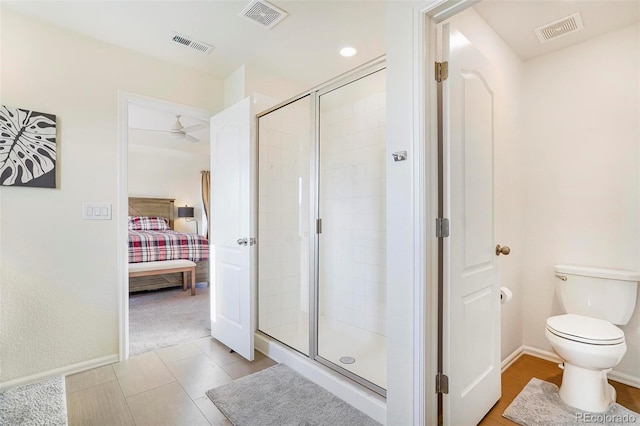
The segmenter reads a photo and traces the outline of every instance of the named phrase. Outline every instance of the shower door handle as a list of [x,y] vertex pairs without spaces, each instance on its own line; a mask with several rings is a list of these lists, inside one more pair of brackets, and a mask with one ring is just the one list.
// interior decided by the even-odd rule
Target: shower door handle
[[241,238],[236,241],[238,245],[245,246],[249,245],[248,244],[248,242],[247,238]]

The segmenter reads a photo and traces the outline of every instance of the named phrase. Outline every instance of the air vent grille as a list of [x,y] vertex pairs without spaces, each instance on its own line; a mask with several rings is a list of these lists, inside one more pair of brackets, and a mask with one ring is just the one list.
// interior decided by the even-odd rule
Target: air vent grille
[[190,38],[180,34],[174,32],[172,35],[172,41],[183,45],[189,47],[202,53],[207,54],[214,50],[214,46],[203,42],[193,40]]
[[580,14],[581,13],[575,13],[571,15],[551,23],[535,29],[534,31],[540,42],[545,43],[551,40],[583,29],[584,27]]
[[271,29],[288,15],[288,13],[281,9],[263,0],[253,0],[240,12],[240,15],[256,23],[260,24],[263,28]]
[[184,45],[188,46],[191,44],[191,40],[189,40],[181,36],[177,35],[176,34],[173,38],[173,41],[180,43]]

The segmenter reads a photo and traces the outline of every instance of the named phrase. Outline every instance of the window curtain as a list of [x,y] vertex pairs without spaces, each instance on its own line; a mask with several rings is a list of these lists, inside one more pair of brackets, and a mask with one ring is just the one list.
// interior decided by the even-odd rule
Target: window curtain
[[209,239],[209,233],[210,203],[210,171],[201,171],[201,181],[202,199],[205,215],[207,221],[206,234],[206,238]]

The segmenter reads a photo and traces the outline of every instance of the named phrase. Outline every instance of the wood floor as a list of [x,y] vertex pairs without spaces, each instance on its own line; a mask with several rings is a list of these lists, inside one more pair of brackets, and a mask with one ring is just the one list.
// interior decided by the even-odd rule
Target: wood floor
[[[531,378],[536,378],[550,382],[561,386],[562,371],[556,363],[551,362],[527,355],[524,355],[511,366],[502,374],[502,397],[480,423],[483,426],[508,425],[515,425],[517,424],[501,416],[502,414],[523,388],[524,388]],[[609,381],[617,391],[617,402],[623,406],[635,412],[640,412],[640,389],[634,388],[617,382]]]
[[66,377],[67,405],[69,426],[84,425],[114,426],[127,425],[204,425],[231,425],[205,394],[207,390],[227,383],[238,378],[274,365],[274,361],[257,352],[254,362],[247,361],[214,339],[207,337],[196,341],[134,356],[126,361],[98,368]]

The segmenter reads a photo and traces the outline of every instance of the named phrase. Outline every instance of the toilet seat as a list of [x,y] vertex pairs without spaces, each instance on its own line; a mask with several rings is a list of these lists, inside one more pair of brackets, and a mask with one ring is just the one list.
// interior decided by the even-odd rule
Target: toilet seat
[[619,328],[607,321],[585,316],[570,314],[566,314],[547,318],[547,330],[551,333],[562,338],[590,345],[615,345],[624,343],[625,339],[624,332]]

